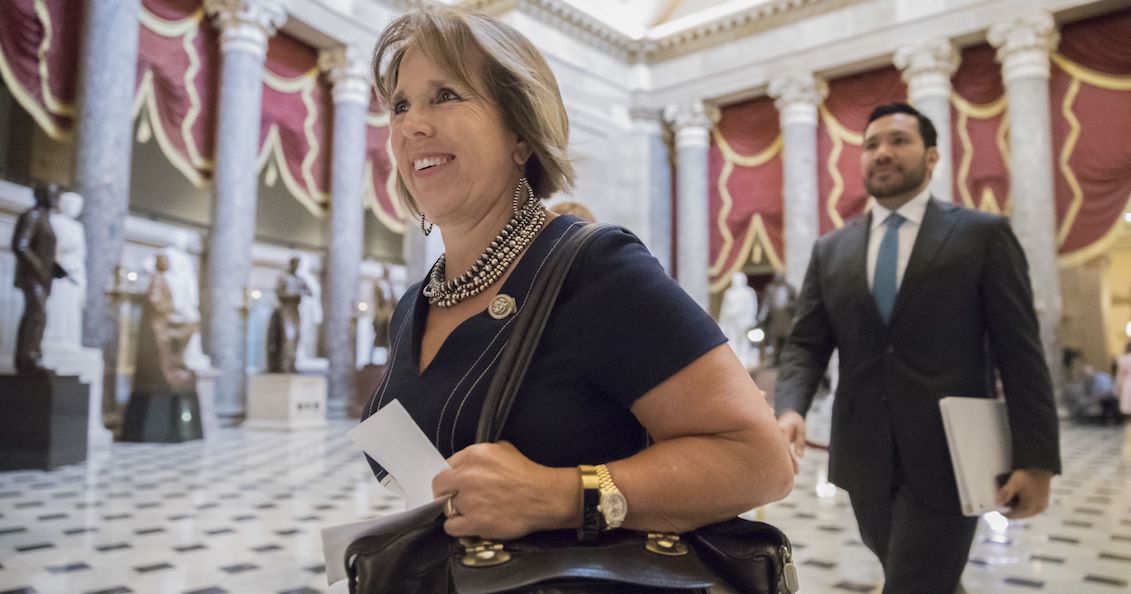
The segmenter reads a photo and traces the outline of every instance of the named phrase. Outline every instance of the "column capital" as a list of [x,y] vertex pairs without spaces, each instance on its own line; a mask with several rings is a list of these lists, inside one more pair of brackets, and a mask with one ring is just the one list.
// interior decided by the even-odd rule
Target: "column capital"
[[1044,12],[1021,17],[992,26],[987,33],[987,41],[997,49],[996,57],[1003,67],[1003,78],[1007,84],[1013,80],[1029,78],[1039,78],[1048,79],[1050,75],[1049,57],[1056,47],[1060,38],[1051,14]]
[[900,48],[894,53],[893,64],[902,71],[902,78],[907,84],[910,98],[913,103],[923,98],[932,97],[941,97],[949,99],[951,90],[950,80],[960,63],[960,56],[952,43],[946,38],[935,38]]
[[664,117],[664,110],[657,108],[638,105],[629,106],[628,115],[631,123],[634,130],[658,135],[663,133]]
[[247,51],[258,57],[265,56],[268,38],[274,35],[278,28],[286,22],[288,0],[204,0],[204,9],[222,31],[221,40],[222,51],[237,50]]
[[794,123],[817,125],[817,109],[828,93],[828,88],[826,82],[810,74],[794,74],[769,81],[768,94],[775,99],[775,106],[779,112],[783,126]]
[[664,108],[662,114],[664,121],[668,123],[674,131],[676,136],[676,147],[681,148],[697,146],[707,147],[709,140],[709,132],[712,125],[718,121],[720,114],[717,107],[705,104],[702,100],[693,100],[678,104],[669,105]]
[[327,76],[331,83],[334,103],[354,103],[368,106],[370,99],[370,92],[372,77],[370,58],[365,50],[357,46],[344,46],[321,51],[319,57],[319,67]]

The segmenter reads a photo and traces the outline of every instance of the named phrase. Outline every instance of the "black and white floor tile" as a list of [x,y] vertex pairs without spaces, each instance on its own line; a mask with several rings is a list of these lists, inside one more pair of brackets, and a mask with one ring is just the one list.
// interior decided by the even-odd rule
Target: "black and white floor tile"
[[[1094,594],[1131,593],[1131,427],[1064,425],[1061,430],[1064,475],[1054,479],[1050,510],[1034,519],[1011,522],[996,514],[982,517],[963,582],[970,594],[1013,593]],[[822,593],[870,592],[883,581],[879,563],[861,542],[846,494],[824,481],[827,456],[811,449],[805,458],[792,496],[763,510],[764,519],[782,528],[793,540],[803,592]]]
[[[327,591],[319,530],[322,526],[401,510],[403,503],[378,485],[355,447],[343,435],[353,423],[339,422],[318,430],[281,432],[223,429],[206,441],[172,445],[117,444],[91,453],[87,463],[49,472],[29,471],[0,473],[0,594],[128,594],[314,593]],[[1064,426],[1063,441],[1066,472],[1054,482],[1053,505],[1045,515],[1027,522],[982,521],[964,581],[971,594],[1039,592],[1078,594],[1131,592],[1131,437],[1124,428]],[[786,500],[762,509],[763,518],[783,528],[794,540],[803,594],[869,592],[882,580],[878,564],[859,540],[846,496],[823,480],[825,459],[818,451],[806,456],[795,492]]]

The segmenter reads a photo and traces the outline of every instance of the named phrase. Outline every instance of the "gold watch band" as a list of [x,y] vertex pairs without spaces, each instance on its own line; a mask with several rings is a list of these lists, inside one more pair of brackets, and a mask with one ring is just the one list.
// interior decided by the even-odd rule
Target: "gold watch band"
[[619,490],[613,481],[608,468],[605,464],[595,465],[596,474],[598,478],[600,490]]

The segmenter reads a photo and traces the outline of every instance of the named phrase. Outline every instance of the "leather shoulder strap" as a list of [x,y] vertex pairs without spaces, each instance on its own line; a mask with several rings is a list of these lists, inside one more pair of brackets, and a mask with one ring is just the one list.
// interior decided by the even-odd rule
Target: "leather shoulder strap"
[[559,247],[545,271],[534,280],[526,301],[517,315],[510,337],[502,352],[480,414],[476,442],[494,442],[499,439],[517,393],[565,279],[575,260],[589,242],[603,230],[615,228],[611,225],[599,224],[588,224],[572,235]]

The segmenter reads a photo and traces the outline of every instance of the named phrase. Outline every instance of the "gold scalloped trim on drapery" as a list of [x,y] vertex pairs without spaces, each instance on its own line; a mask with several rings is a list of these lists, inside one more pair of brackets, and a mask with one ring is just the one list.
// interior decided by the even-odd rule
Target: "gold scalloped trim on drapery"
[[268,69],[263,69],[263,82],[274,90],[288,94],[299,93],[307,110],[303,126],[304,135],[309,149],[303,159],[301,166],[302,182],[295,179],[287,164],[278,130],[278,124],[272,124],[268,131],[258,157],[257,172],[261,174],[271,160],[279,172],[286,188],[295,198],[315,216],[321,218],[325,216],[325,207],[329,202],[329,195],[319,189],[313,174],[313,166],[321,152],[321,146],[314,132],[314,127],[318,120],[319,111],[313,97],[313,91],[317,84],[319,73],[317,66],[296,77],[288,79],[274,74]]
[[1059,228],[1057,238],[1057,247],[1062,246],[1070,234],[1084,199],[1083,190],[1070,165],[1069,161],[1081,134],[1081,123],[1072,110],[1072,106],[1079,92],[1081,85],[1080,79],[1074,77],[1071,82],[1061,105],[1061,112],[1070,127],[1058,159],[1060,169],[1072,193],[1071,201]]
[[[1059,157],[1060,167],[1073,192],[1073,199],[1058,232],[1058,245],[1062,245],[1070,233],[1083,202],[1083,193],[1069,163],[1081,132],[1081,125],[1072,108],[1080,87],[1083,83],[1107,90],[1122,91],[1131,91],[1131,76],[1122,76],[1110,75],[1096,71],[1071,60],[1062,54],[1057,53],[1052,55],[1052,61],[1072,78],[1072,82],[1061,106],[1061,111],[1068,122],[1071,129]],[[1116,217],[1111,226],[1101,237],[1088,245],[1058,257],[1058,266],[1064,268],[1083,264],[1105,253],[1111,245],[1122,233],[1121,227],[1122,217]],[[1131,194],[1126,199],[1122,212],[1126,212],[1131,202]]]
[[985,188],[977,203],[970,191],[967,183],[974,156],[974,146],[969,134],[968,123],[970,118],[986,120],[1004,115],[998,127],[995,137],[1007,171],[1010,167],[1006,136],[1008,129],[1007,99],[1004,94],[993,102],[985,104],[975,104],[962,97],[956,92],[951,93],[951,104],[959,114],[957,125],[959,140],[964,151],[957,175],[957,186],[965,207],[1000,214],[1002,210],[1008,211],[1010,198],[1006,196],[1000,207],[997,198],[989,188]]
[[140,25],[159,35],[169,38],[181,38],[183,49],[189,61],[189,66],[181,78],[189,101],[189,108],[178,130],[187,154],[183,154],[170,140],[173,133],[167,129],[158,109],[156,94],[153,85],[152,69],[145,69],[135,97],[134,118],[140,117],[143,109],[156,136],[159,148],[169,161],[197,188],[204,187],[208,182],[203,172],[211,171],[214,166],[212,159],[205,157],[196,143],[193,130],[202,110],[203,101],[198,91],[195,80],[201,69],[201,62],[195,43],[200,31],[200,24],[204,17],[204,10],[200,9],[181,20],[171,21],[153,14],[142,6],[139,19]]
[[860,146],[863,142],[862,134],[851,131],[838,121],[823,103],[819,107],[819,112],[821,119],[826,125],[826,129],[830,138],[833,142],[833,147],[828,156],[826,167],[833,182],[833,187],[829,195],[826,205],[826,211],[836,229],[844,226],[844,220],[836,208],[843,194],[845,186],[844,179],[839,170],[839,159],[843,151],[845,143]]
[[726,222],[734,203],[733,197],[728,188],[729,178],[735,166],[753,168],[766,164],[781,153],[783,146],[783,139],[781,134],[766,148],[753,155],[741,155],[732,148],[717,128],[711,128],[711,134],[724,158],[723,169],[717,181],[717,185],[722,203],[718,216],[715,222],[723,242],[716,260],[709,269],[708,274],[713,277],[721,276],[722,280],[710,285],[710,292],[719,292],[728,286],[730,274],[739,270],[748,258],[752,247],[756,241],[776,269],[781,269],[781,261],[768,236],[760,213],[754,213],[742,244],[732,264],[727,268],[726,261],[734,245],[734,238]]
[[4,53],[0,51],[0,74],[13,97],[51,139],[60,142],[69,142],[73,137],[73,130],[59,125],[52,116],[64,117],[74,119],[74,105],[62,102],[51,93],[49,82],[49,70],[46,57],[53,40],[53,31],[49,12],[43,0],[36,0],[33,4],[37,17],[44,29],[44,38],[37,49],[38,69],[40,76],[41,91],[44,95],[42,104],[24,88],[16,77]]
[[37,52],[41,89],[47,110],[56,115],[73,118],[75,114],[73,105],[66,103],[55,97],[50,87],[50,73],[46,55],[50,51],[54,36],[50,12],[44,0],[35,0],[34,7],[36,13],[44,28],[44,35]]
[[[390,173],[385,182],[386,195],[390,196],[390,203],[395,211],[392,216],[380,206],[376,189],[373,179],[374,175],[372,162],[367,160],[365,168],[365,174],[366,186],[364,202],[381,224],[394,233],[403,234],[406,228],[405,223],[408,215],[397,196],[398,192],[396,184],[396,159],[391,147],[391,135],[386,138],[385,149],[390,161],[391,167]],[[379,114],[367,111],[366,126],[376,128],[387,127],[389,123],[389,114]]]

